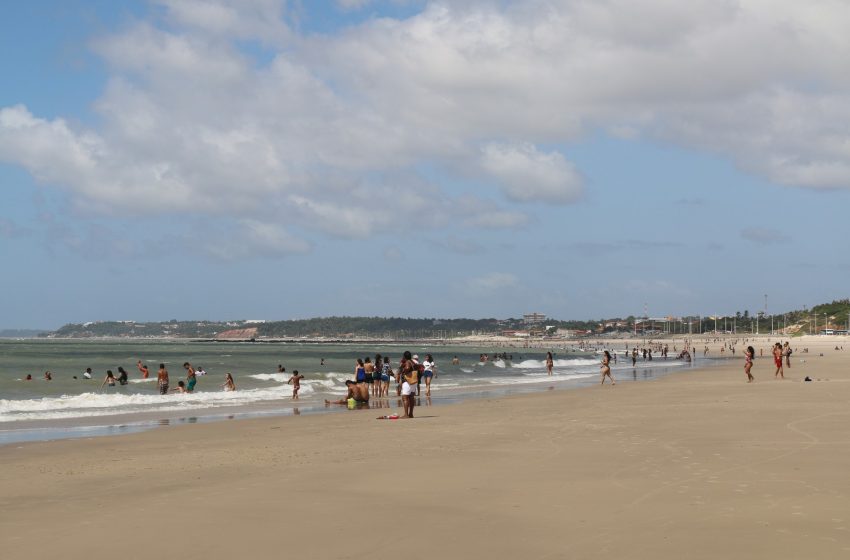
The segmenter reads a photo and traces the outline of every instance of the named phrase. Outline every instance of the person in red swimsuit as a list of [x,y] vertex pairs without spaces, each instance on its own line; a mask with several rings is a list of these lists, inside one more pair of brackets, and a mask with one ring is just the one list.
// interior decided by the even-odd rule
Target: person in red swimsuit
[[775,378],[779,378],[784,379],[783,358],[783,351],[781,343],[778,342],[774,344],[773,350],[774,362],[776,366]]

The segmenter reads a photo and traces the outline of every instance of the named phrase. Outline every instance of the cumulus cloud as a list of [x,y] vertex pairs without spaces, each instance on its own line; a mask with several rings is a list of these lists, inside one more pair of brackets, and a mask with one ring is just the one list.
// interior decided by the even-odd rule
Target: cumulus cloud
[[581,193],[582,182],[573,165],[566,160],[563,155],[557,152],[542,153],[533,145],[526,143],[509,145],[492,143],[482,147],[481,168],[491,177],[502,186],[508,197],[517,201],[537,200],[555,203],[565,203],[575,201]]
[[[372,217],[377,207],[392,215],[431,212],[437,221],[473,228],[518,228],[528,223],[535,204],[567,204],[579,200],[584,187],[580,168],[567,158],[568,148],[597,130],[628,138],[650,138],[722,155],[747,171],[784,185],[823,189],[850,188],[850,78],[845,67],[850,55],[850,4],[826,0],[808,2],[741,0],[600,0],[593,2],[558,0],[431,2],[409,18],[376,17],[329,35],[297,32],[291,4],[278,0],[153,0],[163,14],[93,40],[93,48],[106,62],[111,74],[103,94],[92,104],[100,117],[93,126],[72,125],[73,119],[45,119],[22,105],[0,108],[0,160],[25,167],[41,182],[67,190],[78,206],[92,212],[122,210],[226,216],[236,221],[256,245],[268,238],[243,220],[272,224],[284,219],[305,233],[359,238],[382,233],[388,226]],[[464,183],[470,176],[493,190],[472,204]],[[448,180],[425,180],[418,171],[423,164],[440,170]],[[305,248],[279,234],[276,252]],[[340,0],[340,6],[365,5],[361,0]],[[262,42],[262,56],[245,43]]]

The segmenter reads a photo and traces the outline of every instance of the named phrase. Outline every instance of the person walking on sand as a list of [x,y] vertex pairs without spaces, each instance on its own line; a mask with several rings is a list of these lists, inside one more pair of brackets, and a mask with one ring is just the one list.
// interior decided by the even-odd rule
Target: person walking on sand
[[424,371],[423,375],[425,379],[426,387],[426,396],[430,396],[431,392],[431,386],[432,378],[436,377],[436,369],[435,365],[434,360],[431,354],[426,354],[425,359],[423,363]]
[[547,354],[546,360],[545,362],[547,371],[549,376],[553,376],[553,367],[554,365],[553,356],[550,350]]
[[298,393],[300,389],[300,381],[305,377],[300,374],[298,370],[294,370],[292,375],[286,383],[293,385],[292,399],[296,400],[299,398]]
[[611,379],[612,385],[615,385],[616,383],[611,373],[610,366],[611,355],[608,350],[605,350],[601,364],[601,373],[602,371],[601,384],[599,385],[604,385],[605,380],[606,376]]
[[169,375],[163,363],[161,363],[158,370],[157,381],[160,395],[164,395],[168,393],[169,381]]
[[748,346],[745,353],[745,363],[744,370],[748,378],[748,383],[754,382],[754,377],[751,373],[751,369],[753,364],[753,360],[755,352],[754,348],[752,346]]
[[778,342],[774,344],[773,350],[774,362],[776,367],[775,378],[779,378],[784,379],[783,358],[783,352],[781,343]]

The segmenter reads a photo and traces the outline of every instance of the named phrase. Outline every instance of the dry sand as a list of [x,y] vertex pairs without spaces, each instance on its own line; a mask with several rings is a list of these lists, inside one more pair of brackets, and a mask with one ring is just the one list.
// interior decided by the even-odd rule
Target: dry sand
[[[727,366],[680,373],[654,381],[468,402],[460,405],[417,408],[419,419],[377,422],[378,410],[178,426],[133,435],[12,445],[0,448],[0,548],[3,558],[179,558],[183,559],[256,558],[676,558],[850,558],[850,382],[847,340],[794,340],[794,347],[810,346],[811,354],[796,353],[786,382],[774,381],[770,358],[756,359],[754,384],[746,384],[740,355]],[[833,350],[834,343],[845,344],[847,352]]]

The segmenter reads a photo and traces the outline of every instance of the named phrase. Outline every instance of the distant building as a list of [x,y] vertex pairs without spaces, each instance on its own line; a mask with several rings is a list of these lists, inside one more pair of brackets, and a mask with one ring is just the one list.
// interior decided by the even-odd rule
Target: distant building
[[545,314],[538,313],[534,312],[535,313],[531,313],[523,315],[523,322],[526,324],[534,324],[543,323],[547,318]]
[[266,323],[266,320],[245,320],[244,323],[247,324],[261,324]]

